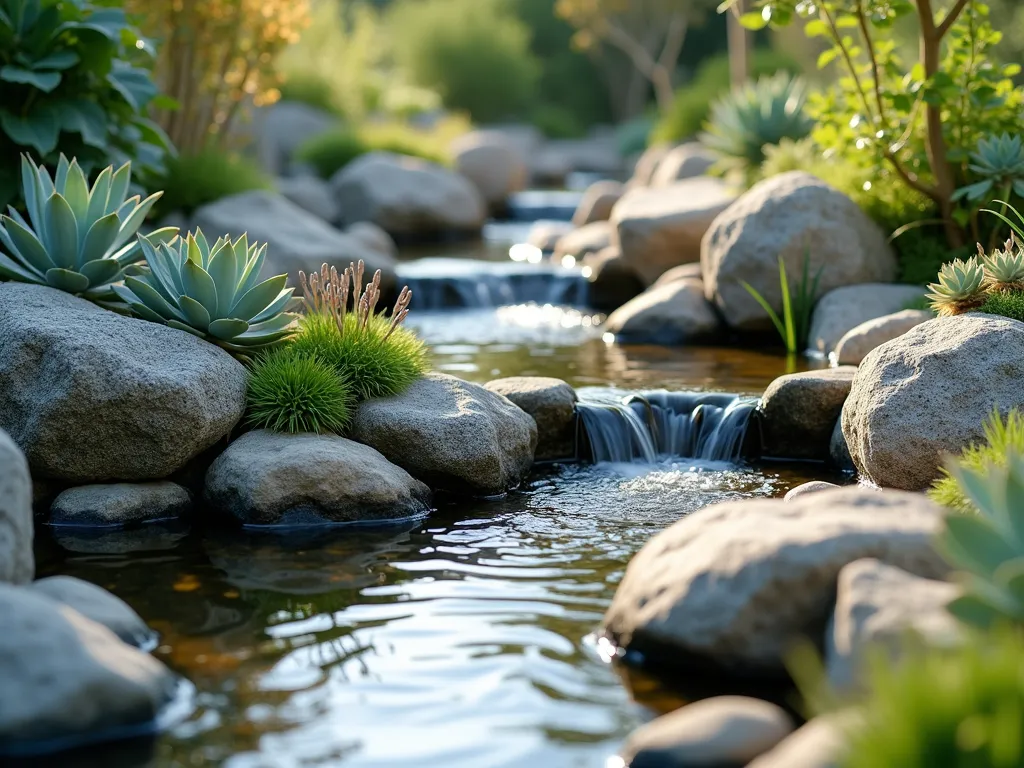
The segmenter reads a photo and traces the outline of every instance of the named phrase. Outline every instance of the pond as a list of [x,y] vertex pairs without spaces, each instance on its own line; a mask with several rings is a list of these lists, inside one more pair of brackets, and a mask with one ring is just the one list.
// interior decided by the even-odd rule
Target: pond
[[[486,501],[439,499],[439,509],[424,521],[388,529],[350,528],[288,535],[222,529],[195,521],[190,528],[155,527],[94,535],[49,528],[36,537],[39,576],[67,573],[99,584],[129,602],[162,637],[156,655],[193,682],[194,711],[153,742],[127,743],[74,760],[63,755],[52,765],[265,767],[340,766],[347,768],[514,768],[520,766],[600,768],[635,725],[680,703],[676,694],[607,664],[590,638],[630,558],[653,534],[703,505],[736,496],[775,496],[824,472],[815,466],[748,466],[665,458],[654,463],[539,466],[528,485],[502,499]],[[787,368],[784,358],[770,353],[706,348],[621,347],[602,340],[596,317],[578,308],[521,304],[501,307],[416,312],[409,318],[433,347],[435,368],[478,382],[509,375],[547,375],[565,379],[586,397],[591,388],[695,390],[756,395]]]

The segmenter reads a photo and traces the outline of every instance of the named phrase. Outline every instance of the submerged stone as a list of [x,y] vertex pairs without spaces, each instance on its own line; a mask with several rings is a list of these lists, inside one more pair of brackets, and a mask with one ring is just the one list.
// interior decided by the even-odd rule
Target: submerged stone
[[852,385],[856,369],[850,365],[842,367],[784,375],[774,380],[765,391],[759,406],[765,455],[776,458],[815,460],[826,461],[829,457],[832,434]]
[[29,588],[75,610],[88,619],[102,625],[117,635],[120,640],[134,647],[145,647],[154,642],[157,636],[127,603],[101,587],[74,577],[66,576],[53,576],[35,581]]
[[192,509],[192,498],[186,488],[169,481],[138,483],[102,484],[76,487],[65,490],[58,495],[51,505],[49,523],[53,525],[113,527],[177,518]]

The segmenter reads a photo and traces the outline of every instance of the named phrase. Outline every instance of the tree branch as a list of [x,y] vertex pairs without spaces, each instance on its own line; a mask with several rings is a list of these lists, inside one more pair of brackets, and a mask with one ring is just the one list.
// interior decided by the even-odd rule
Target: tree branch
[[606,24],[606,37],[610,42],[628,55],[632,60],[635,66],[648,77],[652,74],[657,64],[652,55],[646,48],[615,23],[609,20]]
[[941,24],[936,28],[936,33],[940,39],[944,37],[959,16],[971,0],[958,0]]
[[688,20],[685,13],[680,12],[674,12],[668,26],[665,41],[658,63],[663,67],[670,70],[674,68],[682,51],[688,29]]

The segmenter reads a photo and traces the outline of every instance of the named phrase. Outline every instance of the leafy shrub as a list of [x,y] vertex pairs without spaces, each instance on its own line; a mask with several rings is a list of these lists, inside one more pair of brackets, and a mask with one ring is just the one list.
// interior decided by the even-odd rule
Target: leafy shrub
[[579,120],[571,111],[554,104],[542,104],[535,108],[531,114],[531,123],[548,138],[555,139],[567,139],[580,137],[585,134],[585,129]]
[[[712,103],[730,90],[730,73],[728,56],[724,54],[710,57],[699,67],[691,81],[677,90],[671,111],[662,117],[653,130],[650,138],[652,142],[677,142],[693,138],[699,133],[710,114]],[[796,67],[792,60],[769,49],[757,48],[752,53],[750,61],[751,77],[755,80],[763,76],[769,76],[781,71],[795,73]]]
[[616,131],[616,138],[620,154],[625,157],[641,154],[647,146],[653,127],[653,120],[645,115],[633,119],[619,125]]
[[342,112],[336,102],[333,86],[330,80],[316,72],[312,71],[297,70],[286,75],[280,87],[280,96],[283,101],[302,103],[332,114],[340,116]]
[[6,203],[23,203],[18,194],[19,154],[29,152],[45,165],[56,166],[60,154],[75,157],[87,177],[109,164],[120,166],[131,159],[135,164],[136,175],[145,181],[160,168],[168,146],[166,137],[145,115],[158,91],[150,76],[153,49],[128,22],[122,9],[83,0],[12,0],[0,6],[0,210]]
[[1016,768],[1024,763],[1024,674],[1024,642],[1019,634],[1002,631],[987,637],[974,637],[962,648],[951,652],[932,651],[903,660],[899,665],[880,663],[874,666],[870,681],[871,697],[863,709],[864,722],[850,733],[847,754],[840,764],[844,768]]
[[298,160],[310,164],[321,178],[329,178],[352,161],[364,154],[374,151],[383,151],[416,157],[442,164],[448,162],[448,157],[432,139],[425,135],[420,135],[413,129],[378,128],[368,126],[359,131],[343,128],[314,137],[301,145],[296,154]]
[[331,366],[315,358],[298,354],[289,346],[262,354],[250,367],[247,390],[247,421],[252,427],[290,433],[342,433],[351,421],[354,398],[351,390]]
[[711,114],[701,139],[706,146],[719,154],[722,159],[716,164],[721,171],[737,173],[749,183],[759,170],[764,159],[764,145],[774,145],[784,139],[797,140],[806,137],[811,129],[812,123],[805,113],[806,90],[802,81],[785,73],[780,73],[748,84],[744,88],[734,90],[717,100],[711,107]]
[[299,32],[308,24],[309,0],[227,0],[223,2],[182,2],[178,0],[126,0],[127,7],[136,16],[147,33],[159,39],[158,77],[164,90],[177,103],[174,109],[162,111],[157,118],[179,150],[195,153],[212,141],[224,142],[240,113],[250,104],[261,106],[273,103],[279,97],[276,58],[282,50],[299,39]]
[[348,384],[359,401],[401,393],[426,371],[427,361],[426,347],[420,339],[401,325],[407,314],[411,293],[406,289],[402,291],[390,318],[375,312],[380,295],[380,270],[363,289],[363,261],[346,269],[342,275],[324,265],[321,273],[312,275],[308,280],[301,274],[307,309],[298,334],[290,345],[297,354],[319,359],[331,366]]
[[[964,470],[972,472],[981,472],[1005,467],[1009,453],[1024,454],[1024,413],[1012,408],[1004,419],[996,410],[983,424],[985,442],[972,445],[963,450],[957,460],[958,465]],[[978,511],[975,505],[970,501],[958,479],[948,469],[943,469],[943,477],[934,483],[928,494],[931,499],[941,505],[957,512],[974,513]]]
[[225,197],[257,189],[271,189],[272,183],[255,162],[230,151],[210,147],[193,154],[181,154],[168,160],[162,183],[164,192],[158,206],[158,215],[177,210],[189,215],[197,208]]
[[493,122],[512,117],[529,108],[536,94],[539,66],[529,49],[529,29],[509,11],[503,0],[403,0],[392,7],[389,18],[394,41],[394,55],[403,72],[416,84],[437,91],[449,109],[466,111],[476,122]]
[[245,234],[233,242],[227,237],[219,238],[211,247],[200,229],[194,233],[169,243],[140,239],[148,268],[125,278],[124,285],[112,286],[118,297],[143,319],[165,324],[203,338],[232,352],[244,354],[275,345],[291,335],[295,316],[286,312],[294,289],[286,288],[287,274],[281,274],[259,282],[267,246],[249,245]]
[[[131,168],[127,163],[114,173],[113,166],[102,170],[90,190],[83,171],[75,159],[70,162],[62,154],[53,179],[45,168],[36,166],[28,157],[22,155],[22,193],[26,202],[27,220],[12,209],[10,216],[0,215],[0,243],[9,255],[0,252],[0,278],[49,286],[96,300],[112,299],[111,285],[124,277],[124,268],[139,260],[141,253],[135,235],[160,193],[141,201],[138,196],[126,200],[131,181]],[[150,234],[157,241],[174,238],[178,231],[174,228],[166,228]]]

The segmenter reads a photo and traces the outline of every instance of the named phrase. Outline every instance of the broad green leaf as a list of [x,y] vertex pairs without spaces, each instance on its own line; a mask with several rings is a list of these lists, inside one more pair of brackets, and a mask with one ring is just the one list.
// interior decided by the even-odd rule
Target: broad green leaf
[[184,331],[192,335],[202,338],[205,336],[204,332],[194,328],[186,323],[175,320],[168,320],[167,325],[173,328]]
[[946,529],[940,537],[939,544],[953,567],[987,577],[991,577],[1000,565],[1015,558],[1017,554],[992,527],[980,518],[964,515],[948,516],[945,521]]
[[54,177],[54,182],[55,190],[63,195],[68,173],[70,168],[70,162],[66,155],[62,152],[60,155]]
[[250,323],[255,324],[262,323],[271,319],[276,315],[286,310],[292,301],[294,289],[288,289],[281,292],[277,298],[263,310],[249,320]]
[[239,298],[235,305],[231,307],[225,316],[236,317],[254,322],[261,322],[255,318],[277,300],[287,284],[288,275],[284,274],[270,278],[254,287]]
[[89,279],[90,288],[106,285],[118,279],[121,274],[121,269],[119,264],[113,259],[105,259],[101,258],[84,263],[81,267],[79,271]]
[[182,313],[161,297],[159,293],[144,280],[136,277],[128,276],[124,280],[125,287],[135,294],[138,301],[166,320],[177,319],[184,319]]
[[71,207],[61,195],[53,193],[44,205],[44,241],[47,251],[56,267],[74,268],[77,263],[79,244],[77,223]]
[[831,48],[822,52],[817,59],[817,69],[823,69],[833,62],[839,55],[839,50],[836,48]]
[[147,70],[130,66],[121,61],[115,61],[114,69],[107,75],[106,80],[136,112],[142,112],[151,99],[159,92]]
[[71,50],[61,50],[49,54],[40,59],[35,60],[32,65],[33,69],[46,70],[65,70],[77,64],[80,60],[78,54]]
[[202,304],[188,296],[181,296],[177,302],[189,324],[199,330],[206,332],[209,330],[211,322],[211,314]]
[[89,187],[84,173],[76,160],[72,160],[68,172],[63,195],[71,208],[77,220],[83,227],[81,234],[83,240],[85,235],[84,225],[87,224],[87,215],[89,207]]
[[239,293],[245,293],[255,286],[259,278],[266,256],[268,245],[263,243],[248,261],[244,271],[239,281],[240,286]]
[[[94,222],[86,234],[81,251],[81,261],[85,263],[101,259],[111,251],[119,229],[120,224],[115,214],[109,214]],[[121,265],[114,259],[109,259],[120,269]]]
[[0,242],[27,268],[33,269],[42,277],[47,270],[57,266],[35,233],[23,226],[12,218],[0,214]]
[[42,202],[45,198],[41,192],[41,188],[37,172],[27,155],[22,154],[21,159],[21,169],[22,189],[24,193],[27,211],[32,224],[37,228],[42,227]]
[[31,85],[41,91],[48,93],[52,91],[60,84],[62,77],[60,73],[55,71],[34,71],[29,69],[8,65],[0,68],[0,79],[7,82]]
[[32,271],[17,263],[0,251],[0,277],[11,280],[34,283],[41,283],[45,282],[45,277]]
[[211,314],[215,316],[217,305],[217,289],[211,277],[201,266],[190,259],[184,265],[181,270],[181,277],[187,295],[199,301]]
[[1001,611],[974,595],[967,594],[956,598],[947,605],[947,609],[950,614],[965,624],[985,630],[1004,618]]
[[83,142],[89,146],[101,149],[106,149],[108,145],[109,131],[108,119],[102,108],[96,103],[83,99],[76,99],[61,102],[61,123],[66,130],[80,134]]
[[58,123],[52,111],[47,108],[39,108],[32,111],[28,116],[21,117],[0,108],[0,127],[17,145],[32,147],[42,156],[48,155],[53,152],[57,144],[59,133]]
[[224,248],[215,256],[211,257],[207,270],[217,287],[218,298],[217,317],[222,318],[231,316],[230,311],[236,300],[237,281],[237,261],[234,249],[230,248]]
[[830,30],[826,22],[819,19],[809,21],[805,26],[805,35],[810,38],[829,35]]
[[135,235],[137,231],[144,221],[146,216],[158,199],[162,196],[163,192],[157,192],[147,198],[137,205],[133,211],[125,218],[123,218],[119,234],[113,247],[118,248]]
[[112,178],[107,208],[105,214],[117,211],[125,201],[129,188],[131,180],[131,171],[129,163],[126,163],[115,171]]
[[757,12],[743,13],[739,18],[739,23],[747,29],[756,31],[763,29],[768,25],[770,17],[763,13]]
[[248,330],[249,324],[243,320],[232,318],[223,318],[217,320],[210,324],[209,331],[215,337],[229,342],[244,333]]
[[103,169],[97,177],[90,192],[89,204],[86,218],[90,221],[95,221],[101,218],[105,215],[111,183],[112,175],[112,169],[109,167]]
[[47,271],[46,276],[46,282],[50,286],[69,293],[75,294],[80,293],[88,289],[89,285],[89,278],[76,271],[59,268],[55,268]]

